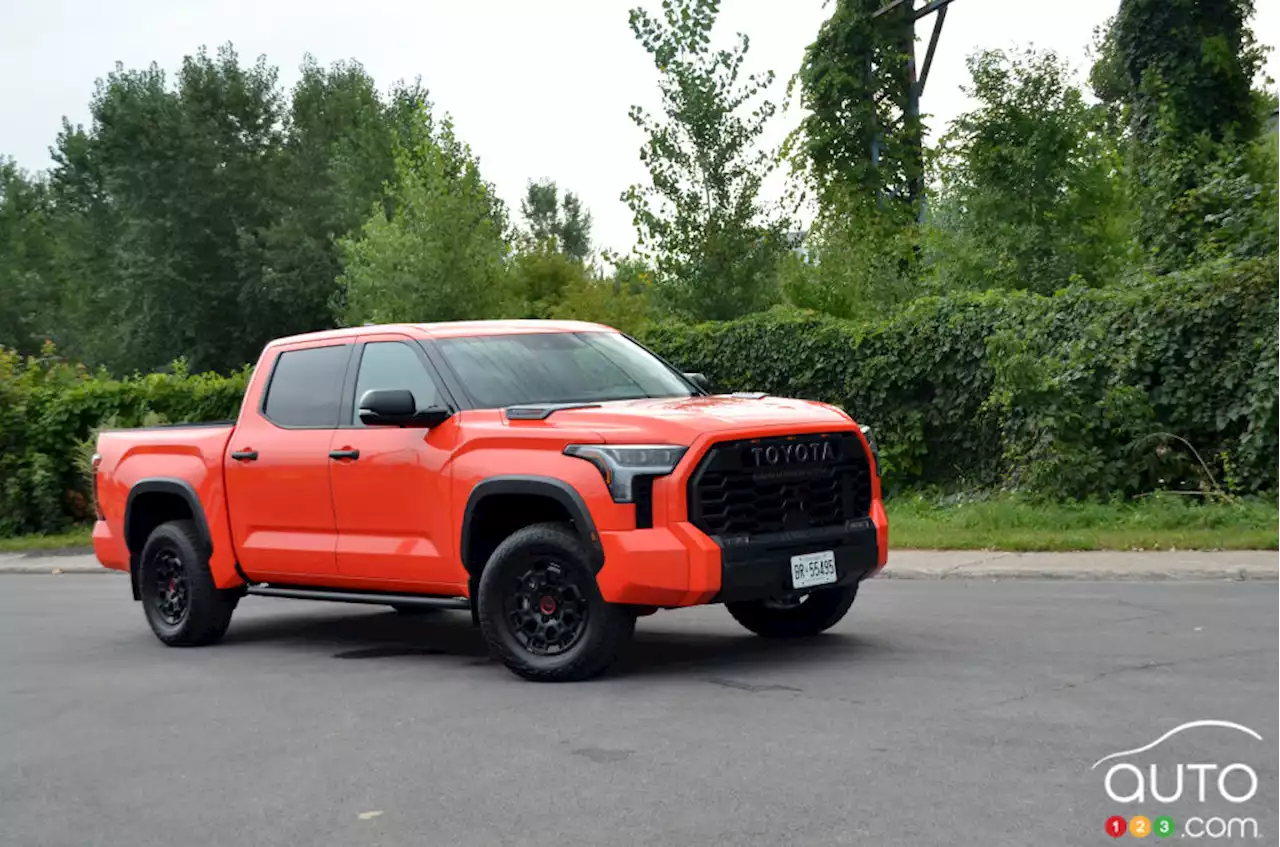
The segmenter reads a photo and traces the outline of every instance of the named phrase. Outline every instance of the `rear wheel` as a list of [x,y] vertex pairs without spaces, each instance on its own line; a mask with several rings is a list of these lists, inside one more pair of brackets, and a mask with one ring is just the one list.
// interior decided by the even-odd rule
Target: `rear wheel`
[[769,638],[793,638],[817,635],[839,622],[848,611],[857,595],[858,583],[850,586],[815,591],[792,601],[757,600],[727,603],[726,607],[735,620],[753,633]]
[[139,568],[139,586],[144,613],[153,631],[160,640],[170,646],[199,646],[216,642],[225,633],[238,600],[238,594],[216,588],[192,521],[180,520],[162,524],[153,531],[143,548]]
[[492,653],[516,674],[534,681],[566,681],[586,679],[605,671],[634,632],[635,616],[629,609],[603,601],[582,542],[570,529],[558,524],[537,524],[518,530],[501,543],[490,558],[480,579],[477,603],[481,629]]

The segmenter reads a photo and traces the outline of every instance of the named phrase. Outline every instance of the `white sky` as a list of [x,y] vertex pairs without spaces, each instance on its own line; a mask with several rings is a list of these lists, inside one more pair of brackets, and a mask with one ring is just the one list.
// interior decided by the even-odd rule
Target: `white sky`
[[[0,31],[0,151],[32,171],[50,166],[48,153],[63,116],[84,123],[95,78],[105,76],[117,60],[132,68],[155,62],[170,72],[199,47],[232,42],[246,64],[262,54],[279,68],[283,87],[292,87],[304,52],[311,52],[323,65],[341,59],[359,59],[384,91],[394,80],[421,77],[438,109],[453,114],[460,134],[480,157],[482,171],[515,211],[528,179],[547,176],[581,195],[595,219],[595,244],[625,251],[635,241],[629,212],[618,197],[628,185],[646,178],[637,155],[643,137],[626,116],[630,104],[657,107],[656,73],[628,28],[628,9],[641,0],[343,0],[17,0],[1,0],[5,25]],[[936,131],[965,108],[965,56],[982,47],[1052,47],[1082,69],[1093,29],[1115,11],[1119,0],[956,0],[950,8],[922,104]],[[749,70],[774,69],[777,98],[830,9],[822,0],[723,0],[716,42],[740,30],[750,36]],[[1276,46],[1280,2],[1257,0],[1256,37],[1266,45]],[[795,124],[795,110],[776,126],[775,139]],[[932,24],[918,26],[921,60]],[[1280,76],[1274,52],[1268,62],[1270,77]],[[642,0],[647,8],[659,9],[660,0]]]

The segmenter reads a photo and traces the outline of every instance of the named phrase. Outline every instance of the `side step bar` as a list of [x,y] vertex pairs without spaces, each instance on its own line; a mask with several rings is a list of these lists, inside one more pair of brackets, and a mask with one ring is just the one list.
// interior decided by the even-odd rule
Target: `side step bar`
[[465,597],[445,597],[410,594],[355,592],[311,588],[289,587],[275,587],[267,585],[256,584],[247,586],[246,593],[252,595],[296,599],[330,601],[376,605],[415,606],[446,609],[468,610],[471,602]]

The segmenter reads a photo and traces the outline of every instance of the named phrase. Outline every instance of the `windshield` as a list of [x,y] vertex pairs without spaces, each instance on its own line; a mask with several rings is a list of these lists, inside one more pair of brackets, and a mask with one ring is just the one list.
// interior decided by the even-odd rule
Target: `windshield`
[[644,349],[620,334],[604,332],[568,332],[460,337],[439,340],[439,349],[479,408],[497,408],[520,405],[575,403],[662,397],[687,397],[695,393],[681,377]]

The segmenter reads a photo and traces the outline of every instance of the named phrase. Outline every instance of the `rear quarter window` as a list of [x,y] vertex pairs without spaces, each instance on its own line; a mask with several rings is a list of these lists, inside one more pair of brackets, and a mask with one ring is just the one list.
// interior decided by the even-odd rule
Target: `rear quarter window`
[[350,346],[346,344],[286,351],[280,354],[271,375],[263,408],[263,415],[275,424],[288,427],[327,427],[334,428],[338,427],[341,393]]

